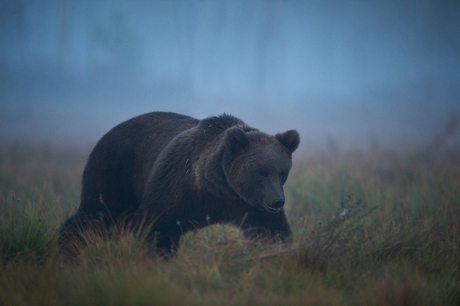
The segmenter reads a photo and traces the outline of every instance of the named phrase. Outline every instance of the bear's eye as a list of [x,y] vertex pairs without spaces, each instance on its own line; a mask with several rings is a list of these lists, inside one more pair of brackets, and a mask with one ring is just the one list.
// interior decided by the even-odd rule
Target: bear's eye
[[257,172],[258,176],[263,177],[268,177],[269,175],[268,171],[264,170],[260,170]]

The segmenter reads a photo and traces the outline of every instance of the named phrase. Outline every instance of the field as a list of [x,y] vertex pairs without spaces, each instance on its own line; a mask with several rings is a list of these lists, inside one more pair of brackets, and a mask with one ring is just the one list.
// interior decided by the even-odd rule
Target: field
[[89,237],[90,242],[77,258],[71,259],[59,253],[56,243],[58,226],[75,211],[79,201],[80,179],[89,149],[58,149],[46,144],[38,145],[18,144],[0,148],[0,305],[312,305],[460,305],[460,151],[427,146],[408,149],[403,152],[382,149],[343,152],[323,151],[308,152],[295,160],[293,170],[285,188],[287,201],[286,211],[293,230],[292,243],[286,244],[244,240],[238,228],[222,225],[216,225],[183,236],[180,249],[175,258],[168,261],[146,256],[142,243],[142,236],[119,229],[115,234]]

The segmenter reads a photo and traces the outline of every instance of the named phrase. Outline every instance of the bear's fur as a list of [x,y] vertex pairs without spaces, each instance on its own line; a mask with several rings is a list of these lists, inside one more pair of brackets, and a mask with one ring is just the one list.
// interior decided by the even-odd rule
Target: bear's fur
[[133,118],[113,128],[97,144],[90,155],[83,174],[81,203],[77,213],[63,224],[58,242],[62,248],[69,250],[74,239],[78,239],[90,224],[101,224],[105,229],[131,216],[137,226],[144,220],[153,221],[147,232],[147,242],[159,252],[166,254],[173,248],[177,248],[181,234],[215,223],[229,223],[242,227],[249,236],[286,237],[291,233],[283,208],[285,200],[283,187],[291,167],[291,154],[299,145],[299,134],[294,130],[271,136],[249,126],[237,118],[226,114],[201,120],[173,113],[153,112]]

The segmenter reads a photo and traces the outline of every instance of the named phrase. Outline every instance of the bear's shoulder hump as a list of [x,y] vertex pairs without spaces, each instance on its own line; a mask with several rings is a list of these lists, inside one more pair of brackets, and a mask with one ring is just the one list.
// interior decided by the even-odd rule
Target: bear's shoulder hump
[[224,131],[229,128],[233,126],[240,125],[244,125],[243,121],[231,115],[225,114],[226,113],[223,114],[218,116],[214,116],[206,118],[200,121],[198,128],[203,131],[212,132],[219,132]]

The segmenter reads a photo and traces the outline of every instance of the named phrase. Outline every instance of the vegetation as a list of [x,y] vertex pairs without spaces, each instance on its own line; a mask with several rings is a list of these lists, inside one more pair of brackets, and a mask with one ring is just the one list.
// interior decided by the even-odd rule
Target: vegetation
[[238,228],[222,225],[213,226],[182,236],[180,252],[170,261],[146,256],[140,235],[119,229],[111,235],[92,235],[78,257],[69,258],[59,252],[56,243],[58,227],[77,207],[79,199],[80,179],[88,152],[76,150],[57,150],[45,145],[39,146],[16,145],[0,149],[0,305],[144,305],[282,305],[460,305],[460,153],[456,150],[414,149],[405,153],[382,150],[363,152],[312,152],[294,162],[295,167],[286,185],[287,213],[293,231],[292,244],[268,243],[244,240]]

